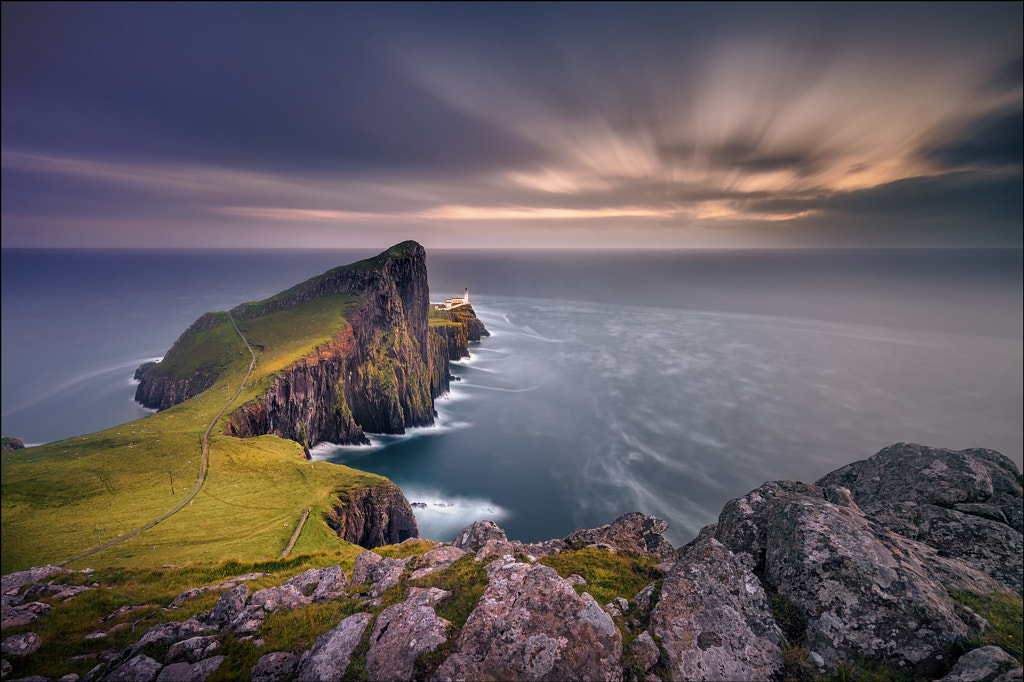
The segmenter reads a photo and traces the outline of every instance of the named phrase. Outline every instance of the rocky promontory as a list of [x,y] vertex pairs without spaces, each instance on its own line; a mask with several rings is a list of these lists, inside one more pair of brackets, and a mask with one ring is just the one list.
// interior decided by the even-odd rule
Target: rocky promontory
[[[81,642],[39,624],[91,610],[64,606],[83,590],[115,590],[120,580],[45,567],[3,577],[5,676],[71,672],[88,680],[204,680],[213,674],[255,680],[419,679],[434,680],[812,680],[824,675],[842,679],[941,679],[945,682],[1020,682],[1022,673],[1019,529],[1013,523],[1022,503],[1022,478],[1010,460],[991,450],[954,451],[900,443],[810,483],[774,480],[726,504],[717,521],[679,550],[663,539],[666,522],[634,512],[600,528],[578,529],[564,538],[528,544],[512,540],[492,521],[477,521],[447,542],[408,540],[329,565],[329,557],[301,559],[278,574],[264,570],[168,593],[160,604],[126,604],[79,627]],[[114,597],[89,601],[102,610],[124,601]],[[185,586],[191,573],[182,573],[172,584]],[[212,590],[221,593],[217,603],[201,596]],[[168,578],[181,569],[164,567]]]
[[[346,321],[333,338],[277,373],[266,393],[230,413],[226,433],[242,438],[270,434],[297,441],[307,449],[321,442],[360,444],[368,442],[365,433],[402,434],[406,428],[434,423],[434,400],[449,389],[449,361],[468,355],[467,344],[489,334],[469,305],[453,311],[430,313],[425,250],[412,241],[400,243],[375,257],[329,271],[266,300],[237,306],[230,314],[243,328],[245,322],[331,296],[349,296],[356,303],[345,313]],[[204,349],[202,355],[211,359],[198,367],[175,371],[173,360],[187,353],[199,332],[212,331],[224,334],[224,344],[237,343],[227,313],[206,313],[184,333],[161,362],[144,364],[135,374],[140,383],[135,398],[148,407],[164,409],[188,399],[211,387],[226,365],[228,355],[216,346]]]

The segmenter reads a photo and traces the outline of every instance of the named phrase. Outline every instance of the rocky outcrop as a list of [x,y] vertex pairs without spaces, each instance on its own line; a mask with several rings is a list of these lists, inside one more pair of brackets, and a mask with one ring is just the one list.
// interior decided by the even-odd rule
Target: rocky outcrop
[[0,438],[0,452],[6,452],[26,448],[22,440],[16,437],[6,436]]
[[[406,428],[434,423],[434,399],[449,390],[449,359],[465,356],[466,343],[488,334],[469,306],[444,314],[443,329],[430,324],[425,250],[412,241],[399,244],[371,259],[333,269],[266,300],[237,306],[230,313],[244,331],[246,321],[294,307],[324,296],[345,295],[356,297],[358,304],[346,314],[346,321],[335,337],[277,374],[266,393],[230,413],[226,432],[242,438],[270,434],[297,441],[307,449],[319,443],[360,444],[368,443],[365,433],[403,433]],[[221,345],[238,343],[227,313],[206,313],[183,334],[160,363],[148,363],[137,370],[137,400],[148,407],[164,409],[188,399],[209,388],[224,369],[227,357],[211,335],[219,332]],[[192,367],[183,357],[202,346],[203,365]]]
[[[714,533],[717,539],[763,576],[763,580],[796,608],[807,622],[802,635],[811,659],[832,673],[844,662],[864,657],[882,661],[914,676],[931,675],[944,665],[971,629],[960,618],[946,590],[919,551],[921,545],[892,532],[862,512],[841,490],[830,493],[817,486],[785,481],[770,482],[725,506]],[[825,497],[845,502],[836,505]]]
[[397,544],[407,539],[419,536],[416,520],[411,507],[399,488],[386,480],[381,485],[354,488],[341,494],[331,513],[326,516],[325,521],[342,539],[368,549],[389,544]]
[[611,524],[593,529],[577,529],[563,540],[571,547],[604,545],[618,551],[626,551],[656,558],[660,560],[675,559],[675,550],[662,534],[670,525],[662,520],[636,512],[632,512],[619,517]]
[[453,652],[438,669],[434,680],[516,679],[581,679],[622,680],[622,636],[610,617],[587,592],[578,596],[570,582],[561,578],[550,567],[497,560],[488,565],[489,585],[460,633]]
[[1012,462],[1000,453],[986,449],[950,450],[900,442],[884,449],[871,458],[853,463],[829,474],[818,481],[819,487],[842,486],[849,489],[852,498],[862,510],[895,532],[933,547],[942,554],[965,561],[999,581],[1008,590],[1024,596],[1022,577],[1024,573],[1024,495],[1021,476]]
[[386,608],[376,619],[370,637],[370,646],[366,659],[366,671],[369,680],[411,680],[417,656],[434,651],[444,642],[451,623],[435,614],[434,606],[451,593],[437,588],[410,588],[406,601]]
[[[122,650],[105,650],[85,680],[201,679],[218,669],[259,680],[368,678],[397,680],[528,679],[799,679],[847,674],[863,663],[888,665],[907,676],[963,682],[1021,682],[1020,661],[995,646],[979,646],[976,641],[1001,641],[1012,652],[1017,638],[1002,633],[1016,621],[1003,615],[1021,604],[975,562],[912,539],[883,523],[892,506],[879,506],[879,518],[866,513],[855,498],[870,486],[906,491],[904,503],[936,496],[915,491],[915,486],[946,490],[955,505],[978,505],[992,524],[1009,515],[988,488],[1013,498],[1015,488],[1000,482],[1001,471],[1016,472],[992,455],[961,484],[983,492],[966,496],[949,482],[964,454],[932,449],[911,470],[884,474],[888,449],[859,468],[879,467],[878,479],[846,467],[814,484],[774,480],[726,504],[717,523],[703,529],[694,540],[676,552],[661,536],[667,524],[641,514],[627,514],[605,527],[576,530],[565,539],[527,545],[511,539],[492,521],[478,521],[457,534],[453,544],[438,543],[418,557],[422,544],[388,550],[408,555],[398,560],[366,550],[355,558],[350,584],[340,566],[313,568],[253,593],[242,581],[268,575],[251,573],[211,586],[186,588],[165,611],[172,612],[212,588],[223,592],[213,608],[176,623],[138,613],[146,606],[126,605],[100,618],[101,623],[122,619],[99,636],[137,626],[137,640]],[[24,627],[3,641],[7,676],[29,675],[36,656],[54,657],[46,626],[37,639]],[[67,586],[44,583],[57,569],[49,567],[4,577],[5,599],[56,598]],[[319,637],[289,651],[262,651],[269,642],[282,645],[281,617],[266,616],[276,609],[296,609],[296,622],[315,623]],[[634,596],[609,594],[603,609],[589,592],[628,585]],[[254,664],[237,644],[249,641],[264,654],[250,670],[233,666]],[[946,587],[992,595],[952,599]],[[43,619],[63,606],[40,603]],[[1003,556],[1000,571],[1012,571],[1013,555]],[[994,545],[991,560],[1014,547]],[[326,613],[339,613],[337,624],[320,621]],[[562,554],[544,566],[537,555]]]
[[731,551],[712,537],[687,546],[665,580],[660,599],[650,616],[650,632],[661,641],[673,679],[726,680],[765,680],[778,678],[783,670],[783,633],[775,621],[767,595],[748,562],[739,561]]
[[456,361],[465,357],[469,357],[469,342],[479,342],[482,338],[490,335],[480,320],[476,316],[475,311],[471,305],[467,304],[451,310],[431,311],[431,330],[444,340],[444,352],[449,360]]

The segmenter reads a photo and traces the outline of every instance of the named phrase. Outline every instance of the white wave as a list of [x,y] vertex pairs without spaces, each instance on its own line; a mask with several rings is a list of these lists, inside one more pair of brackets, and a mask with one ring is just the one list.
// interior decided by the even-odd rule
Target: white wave
[[472,388],[511,393],[520,393],[532,391],[538,389],[540,384],[525,388],[512,389],[481,385],[462,382],[462,386],[466,388]]
[[413,508],[421,536],[440,541],[451,541],[457,533],[477,520],[491,520],[498,522],[510,516],[508,511],[488,498],[453,495],[446,494],[435,489],[423,489],[412,487],[404,487],[403,492]]

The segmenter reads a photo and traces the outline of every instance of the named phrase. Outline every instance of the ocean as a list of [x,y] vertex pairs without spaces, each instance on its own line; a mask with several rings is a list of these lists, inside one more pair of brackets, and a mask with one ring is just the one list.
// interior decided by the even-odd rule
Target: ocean
[[[386,475],[401,487],[415,508],[422,535],[445,541],[476,518],[493,518],[515,539],[531,541],[565,536],[575,528],[602,525],[634,509],[670,521],[667,537],[678,546],[715,520],[724,503],[772,479],[812,480],[900,440],[950,448],[983,447],[999,450],[1023,466],[1024,305],[1021,250],[800,250],[615,252],[432,250],[427,253],[432,300],[470,290],[471,302],[493,336],[471,346],[472,357],[453,365],[452,393],[438,401],[438,424],[399,436],[375,436],[367,447],[318,446],[313,457]],[[150,413],[133,402],[135,366],[162,355],[198,315],[269,296],[332,267],[374,254],[370,251],[2,251],[2,432],[33,445],[106,428]]]

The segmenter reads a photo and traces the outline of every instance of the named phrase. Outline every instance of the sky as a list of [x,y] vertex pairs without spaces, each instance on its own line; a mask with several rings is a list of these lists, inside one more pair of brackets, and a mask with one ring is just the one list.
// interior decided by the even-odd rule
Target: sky
[[363,248],[416,239],[428,247],[724,248],[795,247],[1022,247],[1022,31],[1022,3],[708,3],[353,3],[2,3],[2,247],[225,248]]

